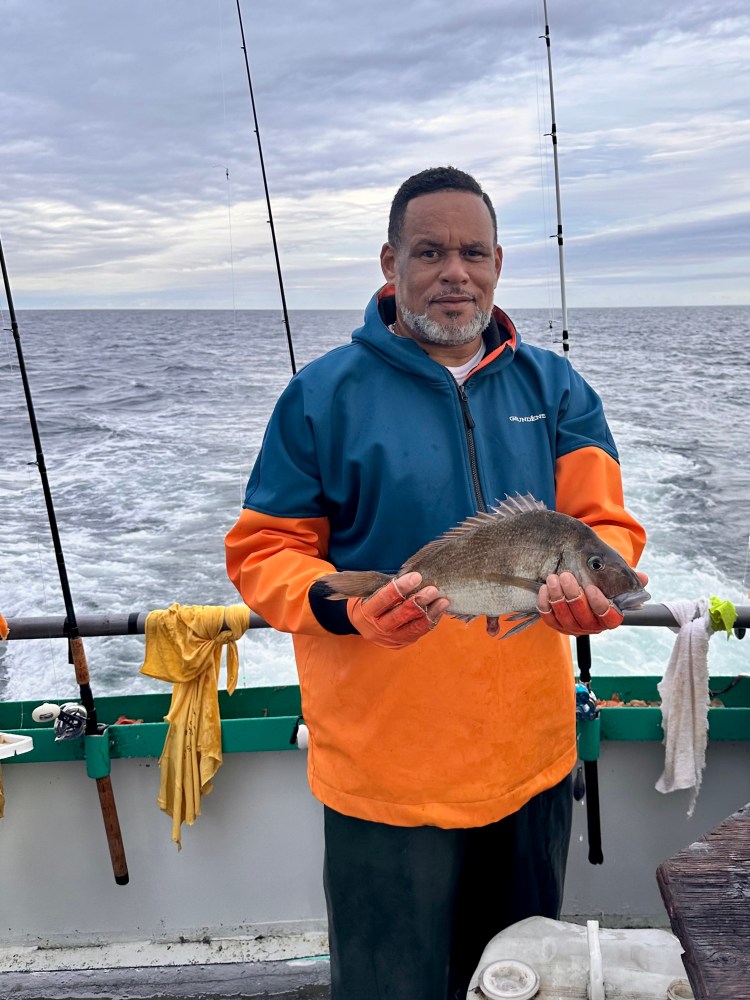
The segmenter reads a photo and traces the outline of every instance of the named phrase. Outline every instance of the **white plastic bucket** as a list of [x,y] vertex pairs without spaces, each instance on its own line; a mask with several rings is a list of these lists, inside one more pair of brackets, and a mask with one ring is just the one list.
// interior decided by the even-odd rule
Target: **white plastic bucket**
[[[600,990],[604,996],[626,997],[630,1000],[690,1000],[692,993],[676,993],[673,999],[668,990],[689,988],[681,958],[682,948],[677,938],[668,931],[655,929],[605,929],[592,922],[585,926],[533,916],[511,926],[492,939],[486,947],[469,986],[466,1000],[497,1000],[492,991],[492,978],[482,975],[495,964],[511,966],[515,963],[527,966],[538,979],[537,991],[527,995],[535,1000],[557,1000],[561,994],[572,1000],[586,1000]],[[508,1000],[519,1000],[527,994],[508,992]]]

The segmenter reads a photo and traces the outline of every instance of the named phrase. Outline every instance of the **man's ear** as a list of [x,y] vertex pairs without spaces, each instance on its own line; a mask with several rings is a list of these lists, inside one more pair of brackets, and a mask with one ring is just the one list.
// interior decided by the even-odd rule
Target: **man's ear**
[[496,284],[499,279],[502,267],[503,257],[503,252],[502,247],[498,245],[496,248],[496,257],[495,261],[496,279]]
[[396,270],[396,252],[390,244],[386,242],[381,249],[380,258],[382,272],[384,276],[389,283],[395,278]]

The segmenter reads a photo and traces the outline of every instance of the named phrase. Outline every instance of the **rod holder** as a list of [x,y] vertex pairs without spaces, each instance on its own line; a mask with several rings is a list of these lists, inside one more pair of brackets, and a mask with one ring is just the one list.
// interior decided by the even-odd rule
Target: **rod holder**
[[578,737],[578,751],[579,759],[583,761],[598,761],[600,754],[600,745],[601,719],[598,717],[590,720],[580,720],[577,725]]
[[88,735],[84,736],[84,749],[87,773],[90,778],[97,779],[109,776],[111,770],[110,745],[108,733]]

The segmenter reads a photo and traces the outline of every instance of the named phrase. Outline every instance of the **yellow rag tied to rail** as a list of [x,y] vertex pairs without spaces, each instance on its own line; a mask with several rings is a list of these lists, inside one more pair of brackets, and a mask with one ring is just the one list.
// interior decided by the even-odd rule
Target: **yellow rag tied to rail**
[[738,616],[737,610],[734,604],[728,600],[723,600],[715,596],[711,596],[709,603],[709,614],[711,625],[714,631],[725,631],[727,634],[727,638],[731,638],[734,624]]
[[174,603],[168,609],[149,612],[145,624],[146,646],[142,673],[174,684],[169,712],[165,718],[169,728],[160,760],[161,778],[158,805],[172,817],[172,838],[181,850],[181,826],[184,821],[191,826],[201,811],[201,795],[212,791],[212,780],[222,763],[221,728],[218,700],[218,680],[223,645],[227,647],[227,691],[231,695],[236,687],[238,675],[238,655],[236,642],[249,627],[250,611],[245,605],[223,606],[183,606]]

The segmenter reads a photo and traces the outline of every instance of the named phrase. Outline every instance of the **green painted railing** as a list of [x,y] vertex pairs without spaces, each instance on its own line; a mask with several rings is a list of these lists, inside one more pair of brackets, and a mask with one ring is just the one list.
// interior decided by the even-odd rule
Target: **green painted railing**
[[[222,748],[225,753],[297,750],[292,740],[301,709],[298,685],[238,689],[231,698],[223,691],[219,696],[222,725]],[[107,723],[111,758],[150,758],[160,756],[168,728],[163,720],[169,709],[170,693],[96,698],[99,721]],[[662,741],[661,712],[658,704],[642,707],[627,705],[631,701],[658,702],[658,677],[601,677],[595,679],[593,686],[599,700],[610,700],[616,695],[623,707],[602,707],[600,711],[600,737],[602,741]],[[38,700],[0,704],[0,731],[33,737],[34,749],[28,753],[4,759],[4,763],[84,760],[84,747],[81,739],[55,742],[51,725],[36,725],[30,714],[43,699]],[[750,740],[750,677],[711,677],[711,688],[723,706],[709,709],[709,740]],[[120,716],[141,721],[134,724],[116,724]]]
[[[245,688],[236,690],[230,698],[224,690],[219,695],[219,704],[222,721],[222,749],[224,753],[262,751],[297,750],[292,738],[300,713],[300,695],[298,685],[279,687]],[[100,721],[108,725],[111,758],[160,757],[169,725],[163,720],[169,709],[171,695],[166,693],[97,698],[97,715]],[[84,747],[82,738],[55,742],[52,725],[35,724],[30,713],[45,699],[38,700],[0,704],[0,731],[32,736],[35,748],[27,753],[4,759],[4,763],[29,763],[47,761],[84,760]],[[116,724],[120,717],[138,720],[132,724]]]
[[[600,701],[616,698],[624,703],[623,707],[601,707],[601,740],[636,741],[661,741],[664,735],[661,726],[661,708],[657,705],[644,707],[628,705],[632,701],[660,702],[657,687],[661,677],[596,677],[591,685]],[[720,702],[722,707],[708,708],[709,740],[750,740],[750,676],[737,677],[717,676],[710,678],[710,689],[714,701]]]

